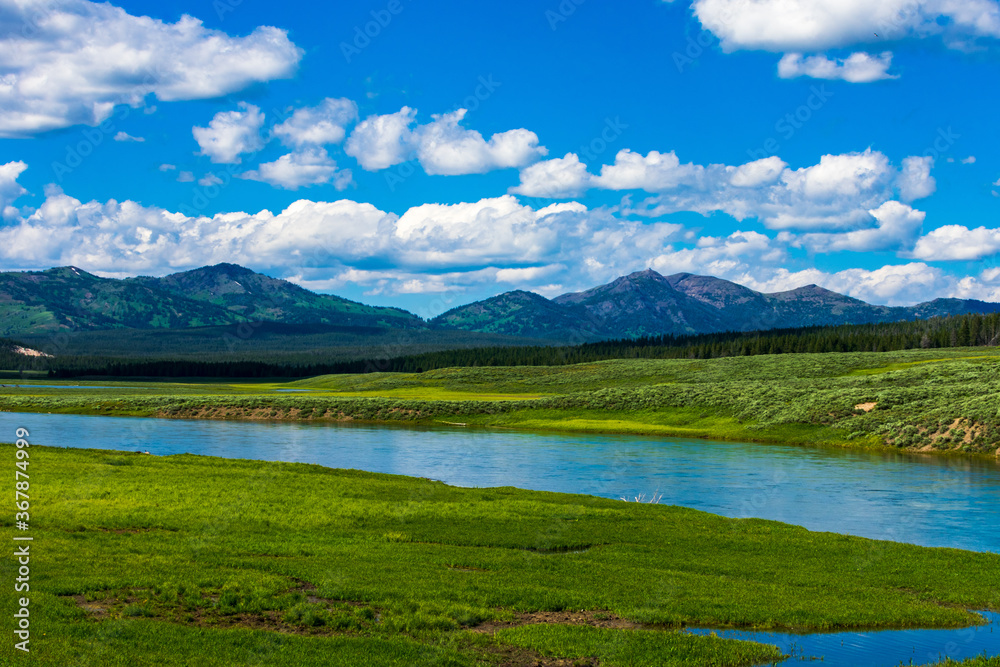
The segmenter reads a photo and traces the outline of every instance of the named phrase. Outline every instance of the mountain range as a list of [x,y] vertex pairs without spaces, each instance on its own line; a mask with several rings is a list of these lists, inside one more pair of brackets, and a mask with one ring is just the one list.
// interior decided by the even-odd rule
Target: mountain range
[[120,279],[101,278],[75,267],[62,267],[36,272],[0,272],[0,336],[44,333],[61,330],[86,331],[121,328],[140,329],[172,329],[221,325],[260,321],[293,324],[327,324],[351,327],[371,327],[405,329],[427,327],[426,323],[413,314],[399,309],[367,306],[337,296],[317,294],[284,280],[274,279],[233,264],[220,264],[157,278],[143,277]]
[[921,319],[929,317],[1000,311],[1000,304],[973,300],[939,299],[908,307],[878,306],[813,285],[776,293],[762,293],[720,278],[683,273],[664,276],[650,269],[623,276],[607,284],[549,299],[534,293],[519,290],[460,306],[427,321],[398,308],[368,306],[333,295],[317,294],[284,280],[275,279],[234,264],[220,264],[160,277],[102,278],[72,266],[41,271],[0,273],[0,336],[36,335],[61,331],[92,331],[112,329],[178,329],[260,322],[303,325],[320,324],[359,330],[448,330],[486,333],[563,343],[663,334],[689,334]]
[[762,293],[723,279],[686,273],[664,276],[648,268],[582,292],[564,294],[550,300],[528,292],[511,292],[451,310],[435,318],[432,323],[442,327],[553,339],[583,341],[662,334],[689,334],[910,320],[975,312],[984,313],[1000,311],[1000,304],[972,300],[938,299],[909,307],[894,307],[875,305],[813,285],[776,293]]

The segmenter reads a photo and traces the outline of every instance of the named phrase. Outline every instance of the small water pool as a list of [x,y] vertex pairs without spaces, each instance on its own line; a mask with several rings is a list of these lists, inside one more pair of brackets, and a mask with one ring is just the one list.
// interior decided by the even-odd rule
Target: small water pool
[[713,632],[724,638],[746,640],[775,645],[791,657],[778,664],[784,667],[814,661],[826,667],[898,667],[902,665],[926,665],[940,661],[947,657],[958,661],[988,653],[996,656],[1000,635],[1000,613],[978,612],[989,622],[984,625],[958,629],[917,629],[799,634],[752,631],[691,628],[686,631],[704,636]]

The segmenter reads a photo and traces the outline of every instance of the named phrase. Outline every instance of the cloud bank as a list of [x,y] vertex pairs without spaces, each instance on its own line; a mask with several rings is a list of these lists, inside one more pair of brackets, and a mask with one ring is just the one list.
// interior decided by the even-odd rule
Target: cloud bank
[[565,198],[580,196],[590,188],[620,191],[636,190],[654,194],[632,210],[639,215],[656,216],[683,211],[703,213],[724,212],[741,221],[751,217],[758,218],[767,228],[797,230],[846,229],[873,223],[874,218],[870,211],[897,197],[906,202],[929,196],[937,187],[931,174],[932,158],[906,157],[897,169],[883,153],[869,149],[861,152],[822,156],[818,164],[794,170],[775,156],[736,166],[718,164],[704,165],[682,162],[674,152],[650,151],[646,156],[624,148],[615,157],[614,163],[601,166],[599,174],[590,174],[575,154],[537,163],[521,171],[521,183],[510,192],[532,197]]
[[[959,279],[925,262],[973,259],[1000,252],[1000,230],[949,225],[922,233],[925,214],[898,200],[888,200],[865,212],[871,222],[834,231],[781,231],[774,236],[750,229],[717,236],[671,222],[631,217],[626,209],[589,208],[575,201],[532,208],[510,194],[466,203],[417,205],[398,215],[362,202],[297,200],[279,212],[226,212],[210,216],[186,215],[129,201],[83,202],[50,185],[38,209],[16,209],[15,200],[26,193],[16,180],[27,167],[22,161],[0,165],[0,198],[6,222],[0,226],[0,260],[6,269],[75,265],[104,274],[162,274],[220,262],[236,262],[286,277],[312,289],[335,290],[350,284],[378,294],[408,294],[490,289],[501,282],[505,289],[530,289],[549,295],[585,288],[647,266],[665,273],[684,271],[715,275],[772,292],[812,283],[881,303],[910,303],[944,295],[1000,300],[1000,271],[984,270],[977,276]],[[658,169],[666,169],[671,183],[726,174],[729,188],[755,189],[778,186],[817,197],[854,199],[898,174],[873,153],[830,161],[819,171],[790,170],[774,160],[733,168],[702,171],[660,156],[628,157],[616,163],[630,170],[602,173],[607,185],[662,184]],[[802,249],[815,253],[891,251],[907,263],[832,272],[789,269]],[[257,175],[290,186],[330,180],[319,152],[314,172],[303,174],[279,159],[271,172]]]

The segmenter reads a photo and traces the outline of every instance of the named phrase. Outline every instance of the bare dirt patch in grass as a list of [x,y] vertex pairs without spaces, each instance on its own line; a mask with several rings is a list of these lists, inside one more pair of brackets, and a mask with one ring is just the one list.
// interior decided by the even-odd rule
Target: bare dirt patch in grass
[[583,658],[557,658],[545,657],[538,653],[525,648],[508,645],[499,645],[492,648],[487,652],[496,660],[500,660],[496,664],[500,667],[597,667],[601,664],[598,659],[593,657]]
[[78,606],[91,616],[98,620],[102,620],[108,616],[108,607],[96,602],[89,602],[84,595],[75,595],[70,597],[72,597]]
[[351,608],[359,612],[369,607],[365,620],[355,617],[356,623],[349,629],[322,624],[291,623],[287,618],[288,609],[271,609],[253,612],[236,612],[219,608],[219,594],[212,592],[202,592],[169,602],[164,602],[145,589],[132,589],[104,592],[103,596],[89,601],[86,595],[67,595],[93,620],[135,617],[144,617],[183,625],[207,628],[242,628],[312,636],[325,636],[337,634],[356,634],[369,624],[379,622],[380,613],[366,603],[351,601],[332,601],[315,595],[316,589],[312,584],[296,580],[299,585],[288,592],[301,594],[300,600],[332,614]]
[[499,667],[598,667],[601,663],[597,657],[585,657],[569,658],[545,656],[532,649],[495,640],[490,642],[461,640],[459,644],[462,649],[466,649],[482,658],[484,664],[495,665]]
[[630,629],[644,628],[648,626],[621,618],[607,611],[597,610],[585,611],[549,611],[521,612],[516,614],[514,619],[510,621],[488,621],[472,628],[473,632],[493,633],[499,630],[526,625],[539,624],[583,625],[605,628]]

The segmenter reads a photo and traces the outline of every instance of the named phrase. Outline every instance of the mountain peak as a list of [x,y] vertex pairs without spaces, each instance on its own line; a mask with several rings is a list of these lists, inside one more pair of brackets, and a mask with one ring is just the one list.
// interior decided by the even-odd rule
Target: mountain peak
[[173,275],[177,276],[182,275],[201,275],[222,276],[230,278],[237,277],[247,277],[254,276],[267,277],[250,269],[237,264],[223,262],[218,264],[194,269],[185,272],[181,272]]
[[543,339],[583,342],[602,339],[607,337],[594,328],[581,313],[563,307],[533,292],[521,290],[514,290],[472,303],[454,308],[430,320],[433,327],[504,334]]
[[215,265],[207,266],[200,269],[215,272],[225,272],[248,273],[256,273],[250,269],[237,264],[223,262]]
[[97,276],[74,266],[69,266],[57,267],[43,271],[41,273],[54,276],[73,277],[99,278]]
[[647,268],[647,269],[629,274],[625,277],[630,278],[663,278],[662,275],[651,268]]
[[781,298],[831,298],[839,300],[860,301],[851,297],[833,291],[814,284],[809,284],[794,289],[770,294],[770,296]]
[[608,284],[592,288],[583,292],[564,294],[555,298],[553,302],[559,305],[577,309],[599,327],[610,332],[616,332],[619,336],[693,333],[701,329],[722,330],[723,324],[719,319],[719,311],[676,289],[659,273],[650,269],[620,277]]

